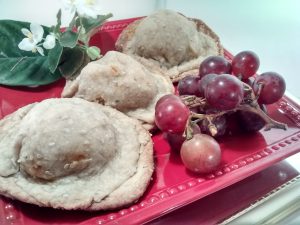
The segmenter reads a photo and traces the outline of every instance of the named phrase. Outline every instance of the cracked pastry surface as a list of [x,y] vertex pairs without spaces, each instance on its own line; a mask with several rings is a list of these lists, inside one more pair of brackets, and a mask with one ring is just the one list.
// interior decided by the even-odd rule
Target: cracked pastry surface
[[154,123],[154,111],[155,105],[159,98],[163,96],[174,92],[174,88],[170,79],[159,74],[150,72],[144,66],[128,55],[114,51],[109,51],[100,59],[90,63],[85,67],[83,69],[78,77],[74,81],[70,81],[65,87],[62,93],[62,97],[76,97],[85,99],[89,101],[96,102],[113,107],[129,116],[139,120],[149,129],[153,127]]
[[219,38],[205,23],[197,19],[190,19],[178,13],[168,10],[160,10],[151,15],[135,21],[122,31],[116,43],[116,49],[124,53],[135,56],[135,58],[152,71],[157,71],[165,75],[170,77],[173,81],[177,81],[185,76],[189,74],[197,74],[200,63],[208,56],[213,55],[223,55],[223,50]]
[[66,209],[99,210],[117,208],[134,202],[144,193],[153,172],[153,149],[152,142],[149,132],[143,128],[139,122],[110,107],[104,106],[77,98],[64,99],[50,99],[26,106],[0,120],[0,193],[7,197],[42,206]]

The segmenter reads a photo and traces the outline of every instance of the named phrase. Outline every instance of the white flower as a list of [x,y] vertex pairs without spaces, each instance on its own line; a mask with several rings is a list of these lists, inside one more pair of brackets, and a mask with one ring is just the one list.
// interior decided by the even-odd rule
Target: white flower
[[37,45],[42,39],[43,37],[44,31],[41,25],[35,23],[31,23],[30,26],[30,32],[28,29],[24,28],[21,29],[22,33],[26,36],[19,44],[18,47],[22,50],[36,52],[36,51],[38,52],[42,55],[44,55],[44,52],[42,48]]
[[75,14],[76,10],[75,0],[62,0],[62,6],[63,4],[62,10],[64,10],[70,14],[71,18],[73,18]]
[[77,10],[78,14],[84,17],[91,17],[95,19],[99,14],[100,16],[100,9],[99,4],[97,0],[78,0]]
[[35,52],[39,52],[43,57],[44,55],[44,50],[40,45],[42,45],[46,49],[52,49],[55,45],[55,35],[52,33],[46,36],[45,42],[41,43],[40,43],[43,39],[43,37],[44,31],[42,26],[38,24],[34,23],[30,23],[30,32],[27,28],[23,28],[21,29],[22,33],[26,36],[19,44],[18,47],[22,50]]
[[76,11],[80,16],[85,17],[91,17],[95,19],[99,15],[101,14],[99,5],[100,5],[98,0],[63,0],[63,5],[65,10],[69,12],[72,16],[73,17]]
[[52,32],[51,34],[47,35],[43,44],[43,47],[46,49],[50,49],[54,48],[55,44],[55,36]]

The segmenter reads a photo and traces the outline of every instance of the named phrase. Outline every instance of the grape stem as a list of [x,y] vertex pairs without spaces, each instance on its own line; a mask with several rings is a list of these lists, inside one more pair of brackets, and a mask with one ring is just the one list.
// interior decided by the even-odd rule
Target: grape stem
[[255,99],[257,101],[260,95],[264,85],[263,83],[258,83],[258,89]]
[[210,132],[212,136],[216,136],[218,131],[216,127],[213,123],[212,121],[216,118],[225,114],[231,111],[233,110],[228,111],[222,111],[217,113],[211,114],[200,114],[192,112],[191,112],[189,121],[193,121],[194,118],[195,119],[197,120],[194,120],[196,123],[202,120],[206,119],[208,122],[208,126],[209,132]]
[[[252,112],[257,114],[266,122],[265,129],[265,130],[269,130],[273,128],[281,129],[286,130],[287,128],[286,124],[278,122],[269,117],[263,110],[262,111],[258,105],[255,105],[257,106],[246,104],[242,104],[238,106],[235,109],[231,110],[220,111],[220,112],[212,114],[199,114],[192,112],[191,111],[190,120],[195,119],[201,120],[206,119],[209,121],[209,124],[212,124],[212,120],[218,117],[228,113],[231,112],[235,112],[241,110],[241,111],[245,111]],[[213,133],[217,134],[214,131],[212,134],[214,137]]]
[[274,128],[286,130],[287,129],[287,125],[274,120],[267,115],[258,105],[255,106],[243,104],[243,105],[238,106],[236,110],[239,110],[252,112],[258,114],[266,123],[265,128],[264,130],[266,131],[271,129]]
[[254,105],[258,104],[257,103],[257,99],[252,89],[248,84],[244,83],[243,82],[244,90],[244,96],[243,103]]
[[191,115],[188,119],[185,129],[183,137],[187,140],[188,140],[192,139],[193,135],[192,123],[192,119]]
[[[259,106],[256,99],[252,92],[251,95],[252,98],[245,101],[234,109],[230,110],[226,110],[211,114],[200,114],[192,112],[191,111],[190,115],[185,132],[185,135],[187,139],[193,138],[192,137],[193,133],[192,135],[191,123],[194,122],[198,122],[205,119],[207,120],[209,124],[208,127],[210,132],[213,137],[217,134],[217,129],[213,123],[212,121],[216,118],[228,113],[232,112],[241,111],[246,111],[254,113],[259,115],[266,123],[265,127],[265,131],[269,130],[273,128],[286,130],[287,129],[287,125],[274,120],[267,115]],[[195,101],[197,105],[205,106],[204,105],[206,104],[205,99],[197,100],[197,96],[188,96],[184,99],[186,99],[186,103],[191,103],[191,105],[187,104],[190,107],[195,107]],[[253,89],[249,89],[249,91],[251,90]]]
[[[235,108],[230,110],[226,110],[211,114],[202,114],[191,112],[188,120],[184,134],[187,140],[192,139],[193,135],[192,123],[198,123],[199,121],[206,120],[208,121],[208,128],[212,136],[216,135],[218,131],[216,127],[213,122],[214,119],[228,113],[239,111],[246,111],[254,113],[261,117],[265,122],[266,124],[264,129],[265,131],[269,130],[273,128],[287,130],[287,125],[274,120],[267,115],[260,107],[257,100],[263,88],[263,84],[259,84],[258,91],[256,96],[251,86],[243,82],[244,90],[244,98],[242,103]],[[204,110],[207,105],[206,99],[192,95],[184,95],[186,96],[181,96],[181,100],[190,108],[196,107],[200,107]]]
[[234,110],[228,110],[224,111],[221,111],[217,113],[211,114],[200,114],[192,112],[191,111],[191,115],[192,119],[196,118],[200,120],[206,119],[210,121],[229,112],[231,112]]
[[193,107],[202,106],[206,105],[206,102],[204,98],[200,98],[196,96],[192,95],[182,95],[184,96],[180,96],[182,101],[183,101],[183,103],[192,108]]
[[209,132],[210,132],[212,136],[216,136],[218,132],[217,128],[216,127],[213,123],[212,120],[208,119],[209,124],[208,125]]
[[243,104],[240,105],[237,110],[247,111],[255,113],[259,115],[266,123],[264,131],[265,130],[269,130],[273,128],[282,129],[286,130],[287,128],[286,124],[281,123],[274,120],[267,115],[260,107],[257,100],[259,100],[258,99],[263,87],[263,83],[259,83],[258,91],[256,95],[255,95],[253,90],[248,84],[244,83],[244,92],[247,93],[247,97],[244,101]]

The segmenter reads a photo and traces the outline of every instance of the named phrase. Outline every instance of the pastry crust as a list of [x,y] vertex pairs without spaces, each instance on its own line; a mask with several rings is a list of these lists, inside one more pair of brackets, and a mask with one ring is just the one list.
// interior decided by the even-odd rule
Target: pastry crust
[[[154,19],[146,21],[153,26],[148,26],[152,34],[159,33],[159,32],[168,33],[165,24],[160,24],[161,18],[170,17],[169,21],[173,22],[172,27],[179,30],[174,32],[174,35],[179,34],[182,30],[182,26],[190,26],[191,32],[187,31],[182,37],[188,36],[192,39],[196,31],[199,36],[200,43],[202,50],[195,55],[190,57],[185,61],[180,60],[176,63],[169,64],[170,57],[165,55],[164,51],[159,50],[155,56],[151,50],[144,50],[142,44],[148,42],[147,40],[139,38],[145,32],[146,28],[141,32],[137,31],[146,24],[142,24],[148,17],[136,20],[125,28],[120,35],[115,45],[117,50],[133,56],[150,70],[164,75],[170,77],[173,82],[179,81],[179,80],[188,75],[194,74],[198,74],[198,69],[201,62],[210,55],[223,55],[224,53],[219,37],[202,21],[198,19],[189,18],[185,17],[181,14],[176,13],[169,10],[161,10],[150,16]],[[161,50],[161,46],[166,46],[170,45],[170,39],[166,40],[159,39],[156,47],[155,43],[151,45]],[[174,55],[178,54],[183,57],[188,54],[185,52],[179,53],[176,49]],[[177,46],[174,42],[173,48],[190,47],[188,46]],[[154,36],[148,35],[149,43]],[[184,21],[184,25],[179,24],[176,23],[180,21]],[[191,21],[190,25],[187,21]],[[192,56],[195,52],[191,52]],[[192,41],[190,44],[194,44]],[[185,18],[185,22],[183,18]]]
[[[25,202],[41,206],[66,209],[97,210],[102,210],[118,208],[136,201],[144,192],[149,182],[154,169],[153,162],[153,145],[149,132],[143,128],[139,122],[112,108],[76,98],[70,99],[49,99],[21,109],[0,121],[0,134],[2,138],[0,142],[0,152],[10,152],[15,154],[5,155],[1,154],[1,162],[10,162],[0,168],[0,193],[5,196]],[[16,133],[12,135],[3,135],[3,133],[12,130]],[[12,164],[16,168],[9,173],[5,172],[7,168],[12,168]],[[17,125],[19,129],[14,129]]]
[[102,58],[100,60],[89,63],[82,71],[80,75],[73,81],[69,81],[62,92],[62,97],[75,97],[113,107],[129,116],[141,121],[146,129],[151,129],[154,125],[155,103],[164,95],[174,93],[174,88],[170,79],[157,73],[153,73],[146,69],[145,67],[130,56],[116,51],[110,51]]

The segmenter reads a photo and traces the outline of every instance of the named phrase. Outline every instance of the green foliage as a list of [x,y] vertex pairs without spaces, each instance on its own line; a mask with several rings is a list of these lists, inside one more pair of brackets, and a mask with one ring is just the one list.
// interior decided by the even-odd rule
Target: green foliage
[[49,50],[48,59],[49,64],[49,68],[52,74],[53,73],[54,73],[57,68],[60,61],[63,50],[63,47],[59,44],[57,42],[54,48]]
[[73,76],[78,74],[80,71],[88,62],[89,61],[86,53],[82,48],[78,47],[72,49],[70,48],[64,48],[64,50],[61,59],[61,63],[58,68],[61,73],[62,73],[64,77],[69,78]]
[[91,32],[94,28],[98,27],[105,22],[108,18],[112,17],[112,16],[111,12],[110,14],[104,15],[98,15],[96,19],[90,18],[81,18],[81,24],[84,28],[86,33],[87,33]]
[[[61,77],[60,71],[56,70],[52,72],[50,71],[48,57],[39,55],[39,54],[28,51],[22,51],[18,48],[18,44],[21,42],[24,37],[23,33],[21,31],[22,28],[29,28],[30,24],[29,23],[10,20],[1,20],[0,23],[0,84],[15,86],[31,86],[47,84],[51,83],[57,80]],[[49,27],[43,27],[46,35],[49,34]],[[45,50],[45,55],[47,55],[49,51]]]
[[[53,82],[63,77],[71,77],[78,74],[83,67],[90,61],[90,59],[94,60],[100,57],[100,49],[95,46],[89,47],[89,40],[94,30],[102,24],[107,19],[113,14],[99,15],[96,19],[90,18],[81,18],[76,12],[69,25],[63,32],[61,29],[61,10],[59,10],[56,16],[57,20],[57,25],[50,27],[42,26],[44,30],[43,38],[51,33],[56,37],[55,47],[49,50],[44,49],[44,57],[36,52],[22,50],[17,46],[25,37],[21,30],[23,28],[29,29],[30,24],[26,22],[15,21],[11,20],[0,20],[0,84],[12,86],[34,86],[48,84]],[[42,42],[36,45],[42,46]]]
[[63,32],[60,37],[59,39],[60,45],[64,47],[73,48],[77,45],[79,36],[79,33],[75,32],[71,30],[66,30],[68,31]]

